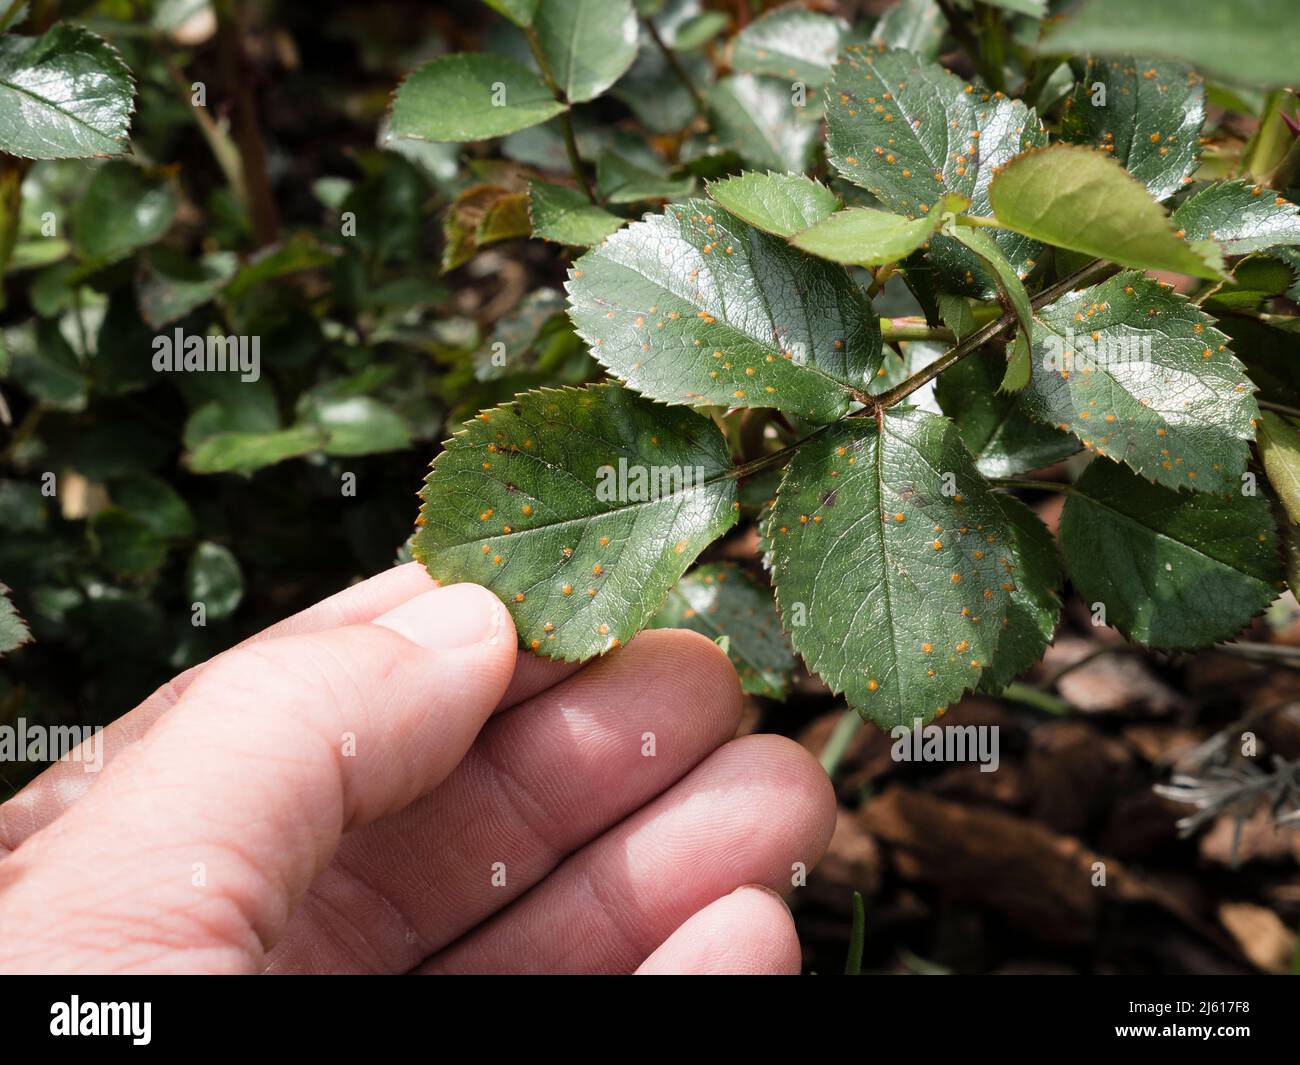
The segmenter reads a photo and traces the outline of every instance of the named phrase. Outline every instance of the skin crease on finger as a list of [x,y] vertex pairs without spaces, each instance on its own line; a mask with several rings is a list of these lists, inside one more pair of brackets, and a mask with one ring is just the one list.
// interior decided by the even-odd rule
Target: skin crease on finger
[[[271,958],[272,970],[404,972],[499,910],[551,872],[568,855],[664,791],[735,734],[742,707],[741,689],[727,658],[715,644],[694,632],[652,629],[571,677],[489,723],[456,771],[434,791],[395,816],[345,839],[332,866],[318,879]],[[494,885],[489,873],[496,861],[507,869],[505,885]],[[647,735],[654,740],[653,756],[647,756]]]
[[[311,633],[368,621],[438,586],[419,563],[404,564],[349,587],[241,642],[231,651],[264,640],[289,635]],[[0,807],[0,858],[17,847],[22,841],[52,821],[89,789],[96,775],[87,773],[74,757],[53,766]],[[108,725],[101,736],[104,764],[141,738],[164,713],[171,709],[198,676],[223,656],[193,667],[161,687],[136,708]],[[555,662],[520,653],[509,689],[501,700],[501,709],[508,708],[579,670],[580,664]]]
[[[632,914],[639,907],[638,934],[610,936],[601,919],[614,918],[614,925],[627,919],[594,896],[596,912],[567,913],[563,923],[589,921],[593,944],[606,944],[584,957],[560,942],[551,958],[532,958],[523,967],[534,971],[631,971],[673,936],[676,929],[735,889],[751,881],[788,889],[792,862],[811,867],[825,849],[834,805],[826,778],[802,749],[774,736],[735,742],[707,755],[733,734],[740,704],[739,687],[725,654],[698,634],[654,630],[570,677],[579,666],[541,662],[523,654],[496,707],[514,709],[490,722],[443,785],[345,836],[337,858],[307,883],[306,904],[293,916],[271,917],[264,931],[288,920],[273,971],[405,971],[456,939],[429,967],[496,971],[489,957],[502,927],[533,940],[546,938],[526,929],[557,884],[578,868],[581,878],[568,887],[590,905],[595,883],[606,883],[614,895],[624,879],[606,867],[611,838],[639,841],[645,867],[623,872],[647,879],[644,889],[616,905]],[[331,624],[352,625],[390,612],[398,595],[419,596],[428,590],[427,577],[396,569],[261,634],[261,639],[316,639]],[[126,930],[100,919],[92,900],[81,904],[85,927],[110,962],[82,957],[76,968],[115,969],[128,954],[144,969],[188,970],[186,962],[164,962],[158,952],[179,946],[175,926],[149,931],[149,917],[134,916]],[[36,793],[43,801],[0,814],[0,830],[17,842],[79,797],[58,786]],[[753,933],[734,945],[737,966],[745,956],[787,972],[779,921],[755,921]],[[656,834],[670,841],[683,808],[710,822],[689,830],[699,840],[713,836],[715,853],[655,858]],[[266,699],[256,696],[258,667],[226,669],[231,691],[260,704],[254,720],[265,722]],[[109,905],[131,909],[133,864],[118,857]],[[488,883],[483,867],[504,848],[510,859],[509,891]],[[110,776],[129,784],[134,757],[146,744],[130,743],[118,750],[128,755]],[[184,758],[164,760],[171,783],[188,789]],[[62,876],[78,880],[77,859],[64,853]],[[647,730],[659,741],[654,758],[640,753]],[[95,835],[93,811],[77,819],[79,831]],[[0,880],[12,883],[18,865],[0,864]],[[30,871],[37,851],[29,848],[18,882]],[[58,891],[38,891],[44,905],[57,904]],[[59,969],[57,957],[35,962],[38,969]],[[317,684],[316,672],[301,674],[300,684]],[[217,758],[233,756],[218,746],[208,753]],[[708,927],[735,926],[717,917]]]

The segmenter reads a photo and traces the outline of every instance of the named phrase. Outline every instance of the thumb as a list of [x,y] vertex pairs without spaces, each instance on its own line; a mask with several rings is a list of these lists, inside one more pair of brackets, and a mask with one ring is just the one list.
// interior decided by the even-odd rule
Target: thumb
[[171,711],[106,769],[82,800],[0,863],[0,969],[166,969],[220,971],[256,969],[309,883],[328,864],[342,833],[394,812],[435,786],[457,765],[508,687],[515,663],[515,631],[505,607],[487,589],[467,584],[432,590],[365,624],[262,641],[230,652],[205,669]]

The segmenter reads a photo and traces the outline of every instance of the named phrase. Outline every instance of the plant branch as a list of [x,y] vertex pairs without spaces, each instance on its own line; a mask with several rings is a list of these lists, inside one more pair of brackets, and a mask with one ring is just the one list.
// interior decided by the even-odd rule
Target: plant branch
[[543,50],[535,27],[529,26],[525,31],[530,48],[545,82],[557,101],[565,105],[565,109],[558,116],[563,140],[572,172],[592,204],[600,203],[579,153],[567,99],[556,79]]
[[[1018,324],[1016,314],[1008,312],[971,334],[936,360],[889,391],[873,399],[875,411],[882,411],[898,403],[1005,330]],[[1054,301],[1066,293],[1085,284],[1101,280],[1119,271],[1120,267],[1102,260],[1094,260],[1075,273],[1031,298],[1031,305],[1036,309]]]
[[260,247],[275,242],[279,228],[278,217],[266,164],[266,157],[259,124],[257,101],[255,97],[253,73],[244,44],[244,29],[235,4],[218,4],[217,36],[219,59],[225,85],[234,98],[233,126],[247,195],[250,220],[255,240]]
[[900,318],[880,318],[880,326],[883,339],[887,341],[900,340],[941,341],[947,343],[955,342],[956,337],[951,329],[944,327],[933,327],[926,325],[921,319],[902,317]]
[[955,219],[957,224],[972,227],[994,228],[1003,229],[1007,228],[995,217],[967,214],[958,214]]
[[250,210],[242,160],[237,145],[212,117],[206,107],[195,106],[192,102],[192,84],[186,80],[184,73],[172,58],[164,41],[155,37],[154,44],[169,75],[188,107],[233,193],[246,210]]
[[997,478],[990,482],[996,487],[1014,489],[1049,491],[1059,492],[1068,494],[1074,491],[1073,485],[1062,482],[1017,478]]
[[1300,408],[1292,407],[1261,399],[1256,401],[1260,408],[1270,410],[1275,412],[1293,417],[1300,418]]
[[705,102],[676,53],[665,43],[651,18],[643,16],[641,22],[677,78],[690,94],[698,114],[702,116],[707,112]]

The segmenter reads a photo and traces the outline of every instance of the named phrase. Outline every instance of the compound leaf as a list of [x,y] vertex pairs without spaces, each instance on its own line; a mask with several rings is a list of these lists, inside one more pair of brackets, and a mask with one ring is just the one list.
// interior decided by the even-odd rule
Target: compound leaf
[[864,389],[881,363],[880,325],[868,299],[842,268],[811,258],[701,200],[692,200],[622,229],[574,263],[567,286],[572,320],[595,358],[635,390],[664,403],[778,408],[820,422],[832,421],[849,411],[853,389]]
[[548,389],[526,393],[467,422],[436,458],[421,494],[423,503],[412,552],[438,581],[475,581],[495,591],[512,614],[522,644],[546,657],[577,661],[613,649],[646,625],[698,553],[737,521],[737,491],[725,442],[713,423],[698,414],[660,407],[612,383],[580,388]]

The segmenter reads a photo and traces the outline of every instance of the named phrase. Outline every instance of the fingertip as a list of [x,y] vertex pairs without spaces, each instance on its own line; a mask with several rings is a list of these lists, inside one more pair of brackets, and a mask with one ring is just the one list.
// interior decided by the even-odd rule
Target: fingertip
[[789,908],[777,893],[760,884],[746,884],[705,906],[685,921],[636,971],[641,975],[796,975],[801,971],[802,957],[796,929]]
[[514,624],[508,611],[498,597],[485,587],[470,583],[460,583],[433,589],[416,596],[375,619],[372,623],[396,632],[417,645],[429,650],[441,651],[480,646],[509,648],[512,653],[516,643]]

